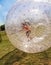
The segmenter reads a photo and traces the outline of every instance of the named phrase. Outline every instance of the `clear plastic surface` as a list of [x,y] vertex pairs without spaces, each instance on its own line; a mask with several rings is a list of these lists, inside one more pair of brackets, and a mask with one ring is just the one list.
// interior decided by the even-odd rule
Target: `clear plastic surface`
[[42,9],[44,5],[48,6],[45,4],[41,3],[33,2],[33,0],[27,0],[23,2],[19,2],[19,0],[11,9],[8,13],[5,26],[7,35],[8,35],[8,37],[12,44],[17,48],[25,52],[30,53],[36,53],[44,51],[51,47],[51,31],[50,27],[51,29],[50,25],[51,27],[49,19],[43,9]]

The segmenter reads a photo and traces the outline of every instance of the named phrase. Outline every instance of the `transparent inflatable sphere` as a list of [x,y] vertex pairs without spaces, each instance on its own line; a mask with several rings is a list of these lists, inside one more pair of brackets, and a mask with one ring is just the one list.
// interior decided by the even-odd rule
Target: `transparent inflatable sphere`
[[[39,5],[40,4],[42,3],[34,3],[33,0],[29,0],[28,2],[27,0],[24,2],[17,2],[16,5],[13,6],[13,9],[12,7],[8,14],[6,21],[6,26],[5,24],[7,34],[9,38],[9,39],[14,46],[19,49],[25,52],[30,53],[36,53],[41,52],[45,50],[46,50],[51,47],[51,36],[50,23],[48,18],[44,11],[44,10],[41,9]],[[43,6],[43,5],[44,4],[40,5]]]

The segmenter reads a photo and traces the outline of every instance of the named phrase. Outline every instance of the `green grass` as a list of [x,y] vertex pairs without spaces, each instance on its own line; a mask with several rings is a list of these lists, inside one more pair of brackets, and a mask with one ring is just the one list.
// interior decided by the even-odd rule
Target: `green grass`
[[[29,54],[16,49],[14,50],[2,57],[0,61],[1,61],[0,64],[1,65],[15,65],[16,62],[17,64],[18,65],[51,65],[50,62],[51,64],[51,50],[50,52],[51,49],[51,48],[46,51],[39,53],[33,54]],[[50,53],[50,57],[49,55]],[[49,52],[48,53],[48,51],[49,51]]]
[[14,49],[15,49],[9,41],[7,35],[6,37],[6,33],[3,31],[0,32],[0,33],[2,40],[0,43],[0,58]]
[[49,48],[49,49],[45,51],[40,53],[30,54],[26,53],[14,48],[14,46],[11,46],[13,45],[9,42],[8,37],[7,37],[5,32],[0,32],[2,38],[2,42],[0,42],[0,65],[51,65],[51,48]]

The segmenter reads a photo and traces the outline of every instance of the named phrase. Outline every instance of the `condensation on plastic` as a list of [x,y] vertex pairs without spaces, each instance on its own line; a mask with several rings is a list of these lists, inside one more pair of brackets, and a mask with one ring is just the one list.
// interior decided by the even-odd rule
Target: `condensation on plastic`
[[[36,53],[44,51],[51,47],[51,33],[50,26],[50,22],[45,12],[44,13],[44,9],[43,11],[42,9],[45,4],[36,2],[33,2],[33,0],[27,0],[23,2],[18,2],[12,7],[8,13],[6,20],[5,29],[6,27],[6,32],[8,36],[9,39],[14,46],[19,49],[25,52],[30,53]],[[27,38],[26,33],[27,32],[22,29],[22,23],[25,23],[26,22],[30,24],[28,25],[31,29],[30,37],[33,39]],[[20,31],[21,30],[23,31]]]

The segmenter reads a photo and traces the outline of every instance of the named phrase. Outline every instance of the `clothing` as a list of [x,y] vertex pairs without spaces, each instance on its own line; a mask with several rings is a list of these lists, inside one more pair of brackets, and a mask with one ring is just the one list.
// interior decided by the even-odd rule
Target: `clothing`
[[28,38],[31,32],[29,29],[27,32],[26,30],[26,35]]
[[24,29],[27,31],[31,30],[30,29],[28,26],[24,25],[23,28]]
[[27,39],[30,35],[31,31],[31,30],[29,26],[25,25],[23,25],[23,28],[26,32]]

